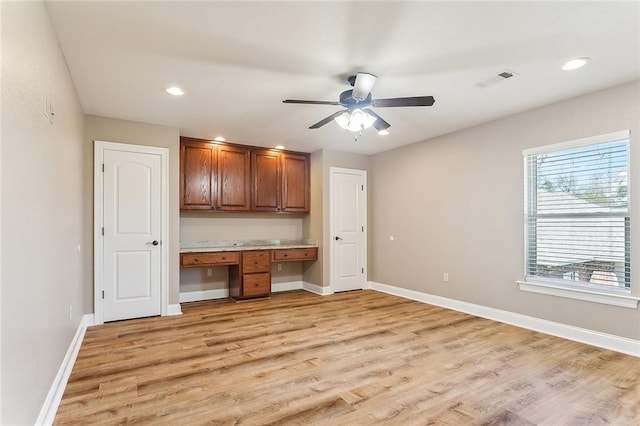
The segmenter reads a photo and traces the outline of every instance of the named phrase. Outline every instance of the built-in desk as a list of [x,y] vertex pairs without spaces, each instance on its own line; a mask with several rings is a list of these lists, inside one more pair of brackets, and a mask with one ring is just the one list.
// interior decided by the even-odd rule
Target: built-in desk
[[318,259],[317,246],[310,243],[281,242],[277,239],[277,244],[272,241],[268,241],[249,244],[236,242],[235,245],[211,244],[207,246],[206,242],[191,244],[186,244],[181,247],[180,264],[182,268],[218,266],[229,266],[229,296],[236,300],[242,300],[269,297],[271,292],[271,263],[313,261]]

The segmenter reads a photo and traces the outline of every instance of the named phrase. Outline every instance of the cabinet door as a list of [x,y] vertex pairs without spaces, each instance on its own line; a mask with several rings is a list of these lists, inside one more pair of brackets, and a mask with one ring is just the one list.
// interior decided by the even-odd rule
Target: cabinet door
[[284,152],[281,154],[282,172],[282,194],[281,211],[288,212],[309,212],[310,165],[309,156]]
[[250,207],[250,151],[248,148],[229,145],[219,145],[217,156],[217,184],[217,209],[223,211],[248,211]]
[[251,210],[256,211],[279,211],[281,203],[281,193],[280,188],[281,176],[280,163],[279,159],[280,155],[279,151],[267,150],[253,150],[251,155],[252,171],[252,191]]
[[185,141],[181,144],[180,167],[180,208],[183,210],[213,210],[215,207],[215,196],[216,162],[217,158],[215,145],[204,142]]

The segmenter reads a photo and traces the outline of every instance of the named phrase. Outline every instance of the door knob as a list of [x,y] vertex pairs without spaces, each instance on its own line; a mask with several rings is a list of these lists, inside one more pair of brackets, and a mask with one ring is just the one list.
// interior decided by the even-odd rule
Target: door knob
[[338,240],[342,240],[344,239],[338,236],[335,236],[335,240],[338,241]]
[[159,241],[155,240],[151,242],[147,242],[146,244],[151,244],[155,246],[159,245]]

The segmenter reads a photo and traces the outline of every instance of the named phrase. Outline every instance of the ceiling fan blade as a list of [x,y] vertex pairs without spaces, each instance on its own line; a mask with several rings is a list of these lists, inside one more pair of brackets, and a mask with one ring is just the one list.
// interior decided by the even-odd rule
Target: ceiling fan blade
[[371,110],[369,109],[365,109],[364,111],[377,118],[376,119],[372,124],[374,128],[379,131],[388,129],[391,125],[382,118],[377,114]]
[[376,99],[371,101],[371,106],[376,107],[398,107],[421,106],[432,106],[436,100],[431,96],[420,96],[418,97],[388,98],[384,99]]
[[316,129],[323,126],[331,121],[335,118],[344,113],[347,110],[341,110],[325,118],[309,127],[309,129]]
[[367,98],[373,87],[377,79],[377,76],[367,73],[357,73],[353,87],[352,93],[352,97],[357,101],[361,101]]
[[321,101],[307,100],[303,100],[287,99],[282,101],[284,103],[303,104],[324,105],[340,105],[340,103],[339,102],[329,101]]

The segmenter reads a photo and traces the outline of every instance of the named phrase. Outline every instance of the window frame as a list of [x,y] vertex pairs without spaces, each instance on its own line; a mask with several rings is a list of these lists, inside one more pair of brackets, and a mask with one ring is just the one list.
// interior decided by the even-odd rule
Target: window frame
[[[631,288],[607,288],[603,286],[593,285],[580,282],[572,283],[566,280],[534,276],[528,276],[528,254],[530,238],[529,226],[529,207],[536,194],[531,194],[529,177],[532,172],[527,161],[528,156],[555,152],[623,140],[627,139],[627,169],[629,196],[627,207],[627,217],[631,218],[631,176],[630,172],[631,164],[631,158],[629,154],[631,143],[629,130],[615,132],[528,149],[522,151],[523,158],[524,184],[524,254],[523,262],[524,270],[524,279],[517,282],[521,291],[537,293],[612,305],[636,309],[640,298],[631,295]],[[631,259],[629,259],[629,267],[631,270]]]

